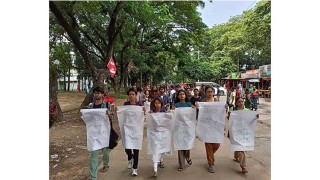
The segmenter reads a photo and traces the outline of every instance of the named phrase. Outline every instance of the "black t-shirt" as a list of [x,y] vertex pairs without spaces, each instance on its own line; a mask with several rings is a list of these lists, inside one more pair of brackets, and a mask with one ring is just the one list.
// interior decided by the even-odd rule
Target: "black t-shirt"
[[199,95],[203,100],[206,96],[206,95],[203,91],[201,91],[200,90]]
[[196,101],[201,102],[201,98],[202,100],[201,96],[198,96],[198,98],[193,97],[192,96],[190,100],[193,106],[194,104],[195,106],[195,102],[198,102]]
[[94,103],[92,107],[93,109],[98,108],[102,108],[102,104],[104,103],[102,103],[98,105],[97,105]]

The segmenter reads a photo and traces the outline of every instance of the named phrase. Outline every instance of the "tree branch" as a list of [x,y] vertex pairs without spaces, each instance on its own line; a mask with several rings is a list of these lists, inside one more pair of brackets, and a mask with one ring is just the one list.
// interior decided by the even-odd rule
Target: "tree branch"
[[105,55],[103,51],[95,42],[87,33],[81,30],[81,31],[88,40],[92,43],[94,47],[98,49],[102,56],[100,59],[104,62],[107,61],[102,57],[105,57]]
[[66,31],[76,47],[83,58],[84,59],[86,68],[89,70],[92,77],[96,77],[97,76],[96,69],[90,61],[88,56],[86,47],[81,44],[80,39],[73,27],[71,27],[69,23],[67,21],[63,16],[61,12],[53,1],[50,1],[49,4],[50,9],[57,19],[59,23],[65,30]]
[[100,59],[102,59],[105,63],[105,61],[102,56],[99,55],[93,51],[89,50],[88,51],[88,52],[96,56]]

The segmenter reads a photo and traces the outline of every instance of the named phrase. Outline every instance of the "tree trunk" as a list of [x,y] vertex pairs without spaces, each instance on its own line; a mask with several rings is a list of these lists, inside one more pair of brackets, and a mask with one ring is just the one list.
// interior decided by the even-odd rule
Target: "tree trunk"
[[68,74],[68,91],[70,91],[70,75],[71,77],[70,73],[70,69],[69,67]]
[[84,77],[82,77],[81,80],[81,91],[84,91]]
[[[77,30],[78,25],[76,26],[71,26],[70,24],[53,1],[49,1],[49,6],[51,11],[55,16],[59,23],[65,30],[72,41],[75,47],[79,52],[85,62],[85,66],[93,79],[93,88],[99,85],[103,87],[103,82],[107,69],[98,70],[94,65],[89,57],[88,52],[88,48],[82,43],[80,39],[80,35]],[[119,32],[123,27],[124,23],[117,28],[116,25],[118,15],[123,7],[124,2],[118,1],[113,11],[110,15],[111,19],[108,28],[108,34],[107,32],[108,39],[107,58],[113,56],[114,47],[115,41]],[[92,100],[92,93],[90,92],[86,97],[81,105],[81,109],[82,108],[88,105]],[[116,96],[120,98],[120,91],[116,91]],[[116,75],[114,79],[117,79],[114,84],[117,85],[118,79]],[[76,24],[78,22],[74,21],[72,23]],[[119,87],[115,89],[120,89]],[[121,78],[120,81],[121,84]]]
[[[97,76],[92,78],[93,80],[93,84],[91,88],[92,89],[93,89],[98,86],[102,87],[103,89],[104,85],[104,80],[107,74],[107,70],[105,69],[100,69],[98,70],[97,71]],[[80,109],[86,108],[89,104],[90,103],[93,101],[93,93],[94,92],[90,91],[85,98],[82,103],[80,107]]]
[[124,89],[127,89],[128,85],[127,87],[128,83],[128,73],[125,73],[124,76],[123,85],[124,83]]
[[64,78],[64,84],[63,82],[64,86],[64,91],[68,90],[66,88],[66,74],[65,70],[63,74]]
[[61,110],[57,96],[58,92],[57,71],[56,73],[55,67],[52,66],[54,65],[50,65],[49,68],[49,108],[51,103],[56,109],[57,107],[57,112],[53,114],[53,117],[51,114],[49,109],[49,128],[57,121],[62,121],[63,119],[63,114]]

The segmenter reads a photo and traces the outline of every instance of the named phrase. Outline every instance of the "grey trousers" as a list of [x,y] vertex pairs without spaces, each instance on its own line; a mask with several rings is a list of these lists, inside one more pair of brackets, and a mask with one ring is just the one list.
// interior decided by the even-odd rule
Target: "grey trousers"
[[185,165],[185,161],[186,159],[190,159],[190,150],[178,150],[178,158],[179,166],[183,168],[184,168]]

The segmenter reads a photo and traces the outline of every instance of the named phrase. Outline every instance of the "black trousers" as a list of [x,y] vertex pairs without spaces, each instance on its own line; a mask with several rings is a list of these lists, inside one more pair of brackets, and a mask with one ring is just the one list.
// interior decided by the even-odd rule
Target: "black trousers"
[[128,161],[132,159],[133,157],[133,169],[137,169],[138,167],[139,151],[138,149],[132,149],[134,150],[130,149],[125,149],[125,151],[128,157]]

